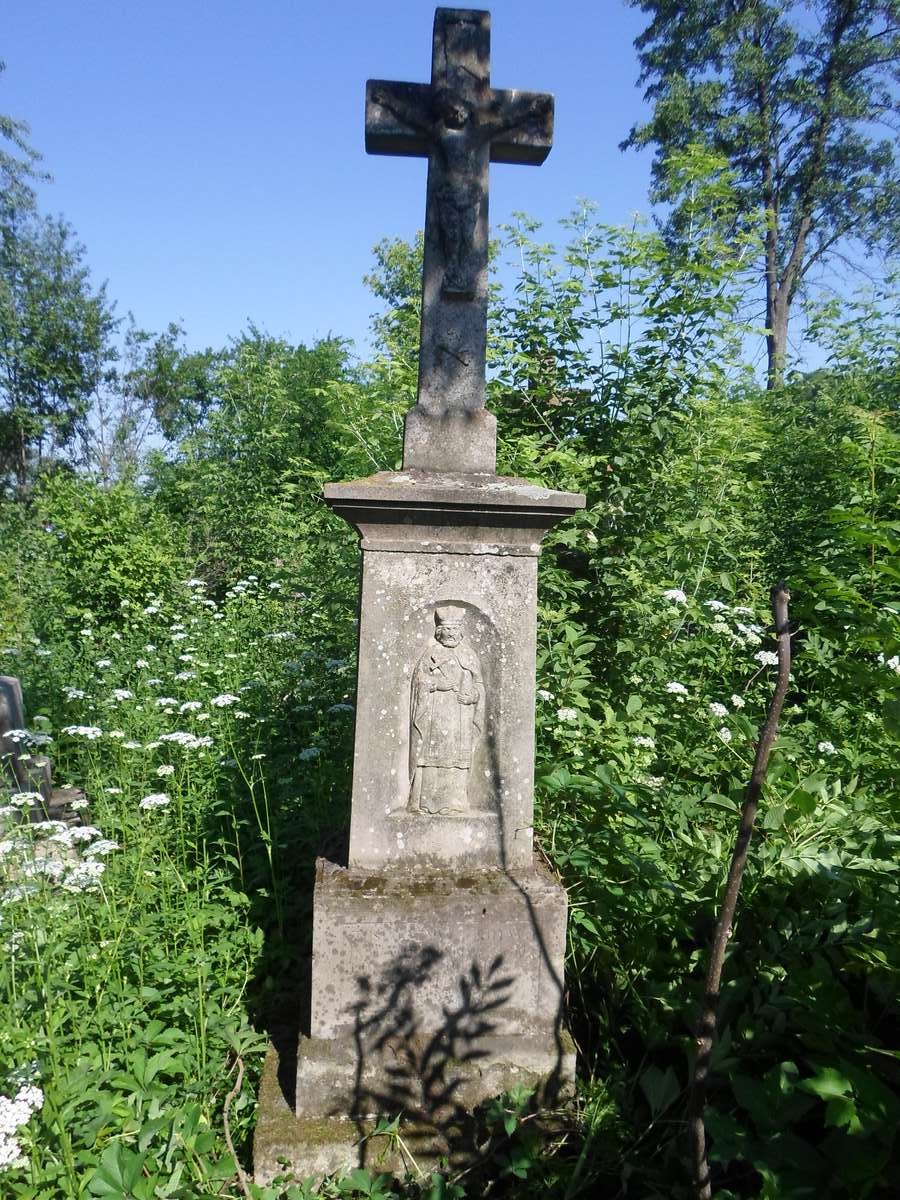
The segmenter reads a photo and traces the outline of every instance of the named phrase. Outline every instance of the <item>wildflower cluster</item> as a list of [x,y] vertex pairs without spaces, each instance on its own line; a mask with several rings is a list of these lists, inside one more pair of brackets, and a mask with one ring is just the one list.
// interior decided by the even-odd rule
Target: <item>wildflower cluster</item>
[[24,1153],[19,1138],[20,1132],[43,1106],[44,1098],[42,1090],[32,1082],[20,1082],[12,1097],[0,1094],[0,1172],[25,1165]]

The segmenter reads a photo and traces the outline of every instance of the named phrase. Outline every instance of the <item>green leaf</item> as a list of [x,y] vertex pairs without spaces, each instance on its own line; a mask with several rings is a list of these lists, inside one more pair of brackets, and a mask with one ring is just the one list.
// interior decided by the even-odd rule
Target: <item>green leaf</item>
[[764,815],[762,823],[763,828],[770,831],[779,829],[784,825],[785,811],[785,804],[781,803],[768,808]]
[[88,1183],[88,1189],[91,1195],[126,1198],[132,1194],[141,1177],[144,1160],[144,1155],[136,1153],[120,1142],[112,1142],[106,1148],[101,1156],[100,1163]]
[[832,1098],[850,1095],[853,1089],[850,1081],[835,1068],[825,1067],[820,1069],[816,1075],[799,1081],[797,1087],[827,1100]]
[[651,1115],[654,1119],[672,1104],[680,1093],[679,1083],[673,1069],[669,1066],[664,1072],[655,1066],[651,1066],[642,1075],[640,1079],[640,1086],[650,1107]]

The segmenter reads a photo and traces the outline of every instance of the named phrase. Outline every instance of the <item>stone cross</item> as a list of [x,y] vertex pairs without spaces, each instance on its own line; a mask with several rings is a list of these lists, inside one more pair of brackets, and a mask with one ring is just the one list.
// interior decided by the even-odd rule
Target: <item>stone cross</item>
[[[562,1012],[567,898],[562,886],[535,857],[533,842],[535,667],[538,559],[544,534],[584,505],[586,497],[495,474],[496,419],[485,408],[488,161],[540,163],[550,148],[552,97],[494,90],[489,85],[489,16],[484,12],[438,9],[435,17],[432,84],[368,82],[365,143],[371,152],[429,156],[418,403],[406,414],[403,469],[325,485],[324,501],[358,531],[362,553],[354,765],[347,856],[317,861],[308,1017],[298,1041],[291,1113],[283,1084],[293,1065],[272,1048],[265,1067],[254,1146],[255,1178],[264,1183],[282,1173],[285,1159],[299,1175],[324,1174],[378,1162],[380,1169],[405,1173],[397,1144],[420,1164],[467,1163],[476,1152],[471,1112],[491,1097],[523,1084],[555,1101],[572,1083],[575,1057]],[[403,1138],[385,1146],[378,1118],[403,1118]]]
[[403,466],[435,468],[433,455],[417,452],[417,445],[437,435],[443,443],[443,460],[461,470],[493,470],[493,449],[460,466],[459,448],[447,444],[448,427],[437,428],[426,419],[473,416],[484,408],[488,241],[488,162],[540,165],[552,147],[553,96],[490,87],[490,14],[484,11],[438,8],[434,20],[431,84],[419,84],[369,80],[366,95],[366,148],[369,153],[428,157],[420,353],[417,405],[424,426],[415,437],[408,422]]

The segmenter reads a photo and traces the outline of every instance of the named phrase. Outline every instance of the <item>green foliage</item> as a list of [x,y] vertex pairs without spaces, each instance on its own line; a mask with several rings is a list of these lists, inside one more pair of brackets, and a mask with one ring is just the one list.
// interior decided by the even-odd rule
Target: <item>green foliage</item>
[[[425,1172],[403,1182],[371,1169],[330,1181],[247,1185],[256,1200],[326,1197],[603,1196],[688,1197],[681,1132],[707,948],[757,734],[770,691],[768,587],[783,572],[794,590],[795,667],[727,960],[709,1123],[718,1196],[887,1198],[895,1153],[900,903],[897,826],[900,653],[896,330],[873,309],[819,312],[812,326],[829,353],[827,368],[763,395],[739,362],[745,243],[722,236],[731,183],[712,159],[688,152],[674,166],[693,209],[690,236],[673,246],[658,232],[597,226],[588,208],[564,223],[566,245],[556,251],[524,217],[506,236],[520,268],[515,287],[493,299],[489,394],[500,421],[503,471],[588,494],[588,509],[548,537],[540,568],[537,791],[539,844],[569,886],[569,1012],[582,1063],[577,1105],[564,1114],[545,1113],[523,1092],[487,1105],[477,1170]],[[247,1164],[264,1031],[298,987],[309,936],[311,866],[322,831],[346,820],[351,754],[357,563],[353,537],[320,504],[321,483],[393,466],[415,373],[416,249],[395,242],[379,249],[375,289],[386,305],[377,362],[352,370],[340,342],[296,348],[252,331],[208,363],[204,395],[170,454],[151,461],[146,484],[105,488],[62,472],[46,477],[28,502],[0,506],[1,669],[24,676],[30,709],[49,719],[57,774],[86,790],[89,821],[114,842],[96,887],[66,888],[72,866],[35,870],[52,829],[9,836],[0,933],[9,952],[0,962],[0,1057],[17,1068],[37,1062],[46,1102],[20,1134],[28,1166],[6,1176],[13,1197],[239,1195],[221,1116],[239,1055],[247,1074],[229,1110],[235,1152]],[[384,1118],[378,1136],[403,1141],[401,1117]],[[141,799],[163,793],[169,803],[142,810]]]
[[900,55],[896,2],[819,0],[809,7],[784,0],[745,0],[724,6],[712,0],[631,0],[650,17],[637,43],[651,116],[633,128],[624,146],[653,146],[656,197],[676,205],[669,228],[677,239],[689,224],[671,157],[696,145],[725,158],[732,172],[734,205],[724,227],[739,227],[755,217],[762,222],[755,257],[765,286],[770,386],[781,381],[787,348],[787,328],[792,302],[811,271],[827,263],[848,240],[891,253],[897,246],[899,186],[895,141],[878,135],[879,124],[890,126],[898,111],[893,84]]
[[87,478],[60,471],[43,477],[26,510],[10,502],[0,502],[0,523],[9,537],[4,549],[8,573],[4,577],[11,607],[0,614],[0,637],[15,641],[20,615],[28,614],[31,632],[39,638],[63,641],[87,623],[116,627],[123,609],[154,589],[170,587],[184,570],[183,534],[132,485],[125,483],[104,489]]
[[110,359],[109,339],[115,322],[103,287],[92,289],[82,247],[75,242],[72,229],[61,219],[41,219],[30,207],[9,207],[0,204],[0,482],[13,478],[21,493],[45,456],[68,446],[84,425],[92,395],[101,382]]

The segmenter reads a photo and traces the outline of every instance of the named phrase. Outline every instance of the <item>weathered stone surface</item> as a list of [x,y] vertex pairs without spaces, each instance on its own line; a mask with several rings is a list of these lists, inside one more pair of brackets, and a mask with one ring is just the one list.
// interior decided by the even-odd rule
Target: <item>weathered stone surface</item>
[[406,470],[441,471],[451,462],[457,471],[471,473],[493,473],[496,465],[496,418],[484,409],[458,411],[432,412],[417,406],[408,411],[405,419],[404,434],[403,465]]
[[[369,153],[428,157],[418,402],[421,412],[439,417],[454,411],[476,411],[484,407],[487,294],[488,171],[489,161],[538,165],[546,158],[552,144],[553,99],[550,95],[493,89],[490,85],[490,15],[484,11],[438,8],[434,19],[431,85],[369,80],[366,93],[366,148]],[[427,441],[415,436],[415,424],[407,424],[403,466],[432,469]],[[487,440],[478,439],[471,461],[486,464]],[[489,465],[459,465],[458,470],[494,470],[493,456]]]
[[459,1166],[475,1156],[471,1113],[489,1098],[521,1085],[553,1100],[566,1096],[574,1079],[574,1049],[563,1024],[561,967],[565,941],[566,897],[564,889],[541,867],[515,874],[492,870],[456,877],[393,871],[380,876],[344,869],[320,859],[314,900],[311,1035],[300,1039],[294,1088],[288,1074],[291,1066],[270,1056],[261,1093],[254,1156],[257,1183],[278,1174],[278,1156],[288,1159],[300,1175],[341,1171],[378,1161],[379,1168],[403,1172],[410,1164],[389,1156],[398,1146],[366,1140],[379,1116],[403,1115],[403,1138],[421,1165],[444,1157]]
[[[472,1114],[482,1101],[520,1086],[530,1088],[551,1104],[569,1095],[574,1077],[574,1046],[566,1030],[560,1030],[560,1051],[548,1057],[545,1046],[529,1045],[527,1039],[486,1039],[484,1058],[463,1064],[450,1064],[435,1076],[434,1087],[450,1094],[447,1102],[419,1112],[407,1099],[400,1126],[401,1140],[375,1132],[379,1117],[395,1118],[403,1107],[389,1098],[405,1068],[391,1050],[365,1065],[357,1080],[356,1055],[348,1042],[324,1043],[301,1037],[297,1069],[304,1089],[298,1115],[283,1085],[286,1066],[270,1045],[260,1086],[259,1109],[253,1147],[255,1183],[266,1184],[289,1171],[299,1178],[347,1172],[357,1166],[402,1176],[416,1169],[463,1168],[483,1155],[483,1134]],[[355,1095],[376,1096],[386,1091],[385,1103],[368,1103],[369,1114],[354,1110]],[[421,1057],[425,1050],[413,1044],[412,1051]]]
[[[360,531],[363,551],[355,752],[349,866],[378,870],[390,864],[433,869],[530,868],[532,856],[535,641],[537,558],[545,531],[585,503],[583,497],[498,477],[399,472],[325,487],[325,500]],[[467,697],[465,685],[449,695],[452,679],[432,665],[435,688],[429,729],[440,722],[471,726],[469,760],[447,759],[446,771],[466,778],[434,783],[435,790],[449,789],[447,804],[419,803],[421,776],[441,770],[417,763],[416,742],[420,742],[421,678],[430,657],[450,657],[437,644],[440,611],[449,607],[457,612],[461,650],[473,667],[462,671],[475,695]]]
[[463,1018],[478,991],[476,980],[492,980],[491,1032],[498,1035],[552,1036],[561,1018],[562,977],[567,905],[565,889],[539,865],[517,872],[491,870],[452,875],[391,870],[381,874],[342,868],[319,859],[315,891],[310,1034],[316,1040],[359,1034],[361,1022],[371,1028],[370,1006],[380,996],[404,993],[414,1008],[416,1030],[430,1034],[445,1028],[448,1013],[459,1011]]

